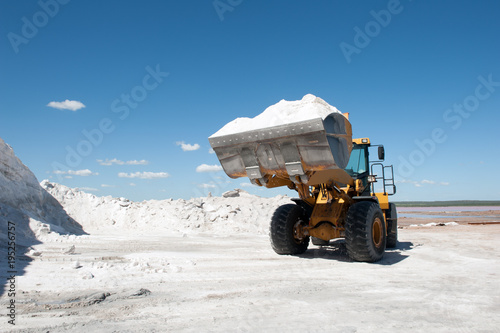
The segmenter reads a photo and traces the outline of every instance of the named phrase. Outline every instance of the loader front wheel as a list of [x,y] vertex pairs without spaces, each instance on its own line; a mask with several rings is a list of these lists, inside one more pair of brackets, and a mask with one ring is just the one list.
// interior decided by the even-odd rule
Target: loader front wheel
[[309,237],[303,236],[301,228],[308,225],[308,219],[304,209],[297,205],[293,204],[287,204],[277,208],[273,215],[270,226],[270,237],[272,248],[277,254],[284,255],[291,255],[300,254],[306,251],[309,243]]
[[381,259],[385,251],[386,245],[386,234],[384,218],[382,211],[377,203],[370,201],[361,201],[351,206],[348,212],[345,225],[345,238],[347,251],[350,258],[356,261],[369,262],[375,262]]

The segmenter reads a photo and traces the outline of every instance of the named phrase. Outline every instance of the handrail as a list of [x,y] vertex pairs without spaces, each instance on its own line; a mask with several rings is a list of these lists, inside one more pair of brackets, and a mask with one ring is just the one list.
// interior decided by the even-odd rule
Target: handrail
[[[394,195],[396,192],[396,187],[394,183],[394,174],[393,167],[392,165],[386,166],[383,165],[383,163],[378,162],[376,163],[372,163],[370,167],[370,173],[372,177],[376,180],[380,179],[383,181],[383,185],[384,195]],[[374,166],[377,166],[375,165],[379,165],[381,166],[382,176],[377,177],[374,173]],[[386,168],[390,168],[391,172],[391,178],[386,178],[385,174],[385,170]],[[371,182],[371,194],[375,193],[375,182]],[[392,187],[392,193],[388,193],[387,191],[387,187]]]

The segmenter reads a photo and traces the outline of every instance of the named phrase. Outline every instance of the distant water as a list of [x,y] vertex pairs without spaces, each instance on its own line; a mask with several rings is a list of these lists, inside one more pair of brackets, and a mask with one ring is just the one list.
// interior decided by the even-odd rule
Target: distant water
[[[440,215],[424,214],[420,214],[402,213],[398,213],[399,218],[403,217],[408,218],[417,218],[430,219],[445,218],[449,219],[464,218],[464,216],[462,215]],[[493,216],[487,216],[490,217],[495,217]]]
[[[438,218],[462,218],[466,216],[456,214],[460,212],[473,211],[481,212],[482,211],[496,210],[500,210],[500,206],[454,206],[450,207],[397,207],[398,217],[431,219]],[[411,212],[439,212],[456,213],[454,214],[443,215],[423,214],[413,214]],[[500,216],[496,215],[482,215],[481,217],[485,218],[489,218],[500,219]]]
[[469,211],[481,211],[496,210],[500,210],[500,206],[448,206],[446,207],[397,207],[397,211],[414,211],[437,212],[448,212]]

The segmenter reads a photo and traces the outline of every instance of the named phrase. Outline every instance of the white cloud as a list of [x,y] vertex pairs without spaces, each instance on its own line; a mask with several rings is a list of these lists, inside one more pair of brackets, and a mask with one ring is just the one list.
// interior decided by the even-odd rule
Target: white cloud
[[47,104],[47,106],[58,109],[63,109],[67,110],[76,111],[82,108],[85,108],[85,105],[79,101],[70,100],[66,100],[62,102],[58,102],[52,101],[51,102]]
[[207,189],[210,188],[214,188],[218,187],[214,184],[208,184],[204,183],[206,184],[199,184],[198,186],[201,188]]
[[200,145],[196,143],[192,145],[193,144],[187,144],[183,141],[179,141],[175,143],[179,146],[181,146],[182,151],[194,151],[199,149],[200,147]]
[[90,171],[92,170],[86,169],[83,170],[72,170],[64,171],[58,170],[54,171],[54,174],[65,175],[86,176],[90,176],[99,175],[99,173],[94,173]]
[[402,180],[397,180],[396,183],[408,183],[413,184],[418,183],[418,182],[406,179],[400,179]]
[[120,165],[124,163],[123,162],[116,159],[108,160],[109,159],[103,160],[97,159],[99,160],[96,160],[100,165],[111,166],[113,163],[120,164]]
[[447,186],[450,184],[447,182],[442,182],[438,183],[432,180],[429,180],[425,179],[421,181],[415,181],[406,179],[402,179],[395,182],[398,183],[404,184],[406,183],[408,184],[412,184],[416,187],[421,187],[424,185],[436,185]]
[[131,183],[128,185],[132,186],[136,186],[136,184],[135,183]]
[[240,183],[240,186],[243,187],[251,187],[258,186],[251,183]]
[[119,174],[118,172],[118,177],[125,178],[132,178],[147,179],[151,179],[166,178],[171,176],[168,173],[164,172],[157,172],[159,173],[151,172],[142,172],[128,173],[120,172]]
[[117,187],[115,185],[101,184],[101,187],[108,188]]
[[149,164],[149,161],[145,160],[129,160],[131,161],[126,161],[125,164],[130,165],[145,165]]
[[96,160],[100,165],[109,166],[114,165],[112,164],[123,165],[145,165],[149,164],[149,161],[145,160],[138,160],[122,161],[115,158],[111,159],[110,161],[110,159],[102,160],[100,159]]
[[208,154],[215,154],[215,150],[214,152],[213,148],[210,148],[208,152],[210,153]]
[[215,172],[222,171],[223,169],[221,166],[217,165],[213,165],[201,164],[203,165],[199,165],[196,169],[196,172],[200,173],[205,172]]

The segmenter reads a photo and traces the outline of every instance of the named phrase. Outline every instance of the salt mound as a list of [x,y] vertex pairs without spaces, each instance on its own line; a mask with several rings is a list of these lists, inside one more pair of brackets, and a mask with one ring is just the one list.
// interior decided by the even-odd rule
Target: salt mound
[[17,244],[32,244],[33,239],[40,239],[53,232],[60,234],[74,233],[79,235],[84,233],[80,226],[68,216],[58,201],[40,186],[37,179],[28,167],[21,162],[19,158],[15,156],[13,149],[0,138],[0,227],[0,238],[6,238],[7,226],[15,225],[16,237]]
[[35,208],[39,208],[43,202],[45,194],[34,174],[14,154],[13,149],[0,138],[0,202],[9,206],[21,209],[33,209],[33,203]]
[[276,104],[267,108],[260,114],[253,118],[244,117],[238,118],[230,122],[210,137],[215,137],[259,129],[266,127],[271,127],[318,118],[325,119],[330,113],[341,113],[338,109],[324,101],[324,100],[311,94],[307,94],[300,101],[290,101],[282,100]]
[[288,196],[278,196],[274,198],[261,198],[239,189],[226,193],[226,196],[216,197],[212,196],[187,200],[181,199],[153,200],[134,202],[123,198],[101,197],[62,185],[45,181],[41,185],[56,198],[65,208],[69,215],[80,223],[87,232],[94,233],[108,233],[113,234],[130,232],[148,234],[161,232],[186,234],[195,233],[206,233],[212,235],[224,236],[243,233],[260,234],[268,234],[270,218],[278,206],[291,202]]
[[290,202],[290,198],[283,196],[272,198],[261,198],[240,189],[226,192],[220,198],[212,196],[187,200],[181,199],[154,200],[134,202],[124,198],[114,198],[110,196],[101,197],[45,180],[39,184],[35,176],[15,155],[11,148],[0,139],[0,224],[0,241],[5,241],[7,237],[6,231],[10,221],[16,224],[16,244],[27,246],[33,245],[40,241],[66,233],[80,234],[98,232],[112,234],[135,233],[154,234],[160,231],[185,234],[194,233],[204,233],[223,236],[243,233],[268,234],[270,218],[277,207]]

